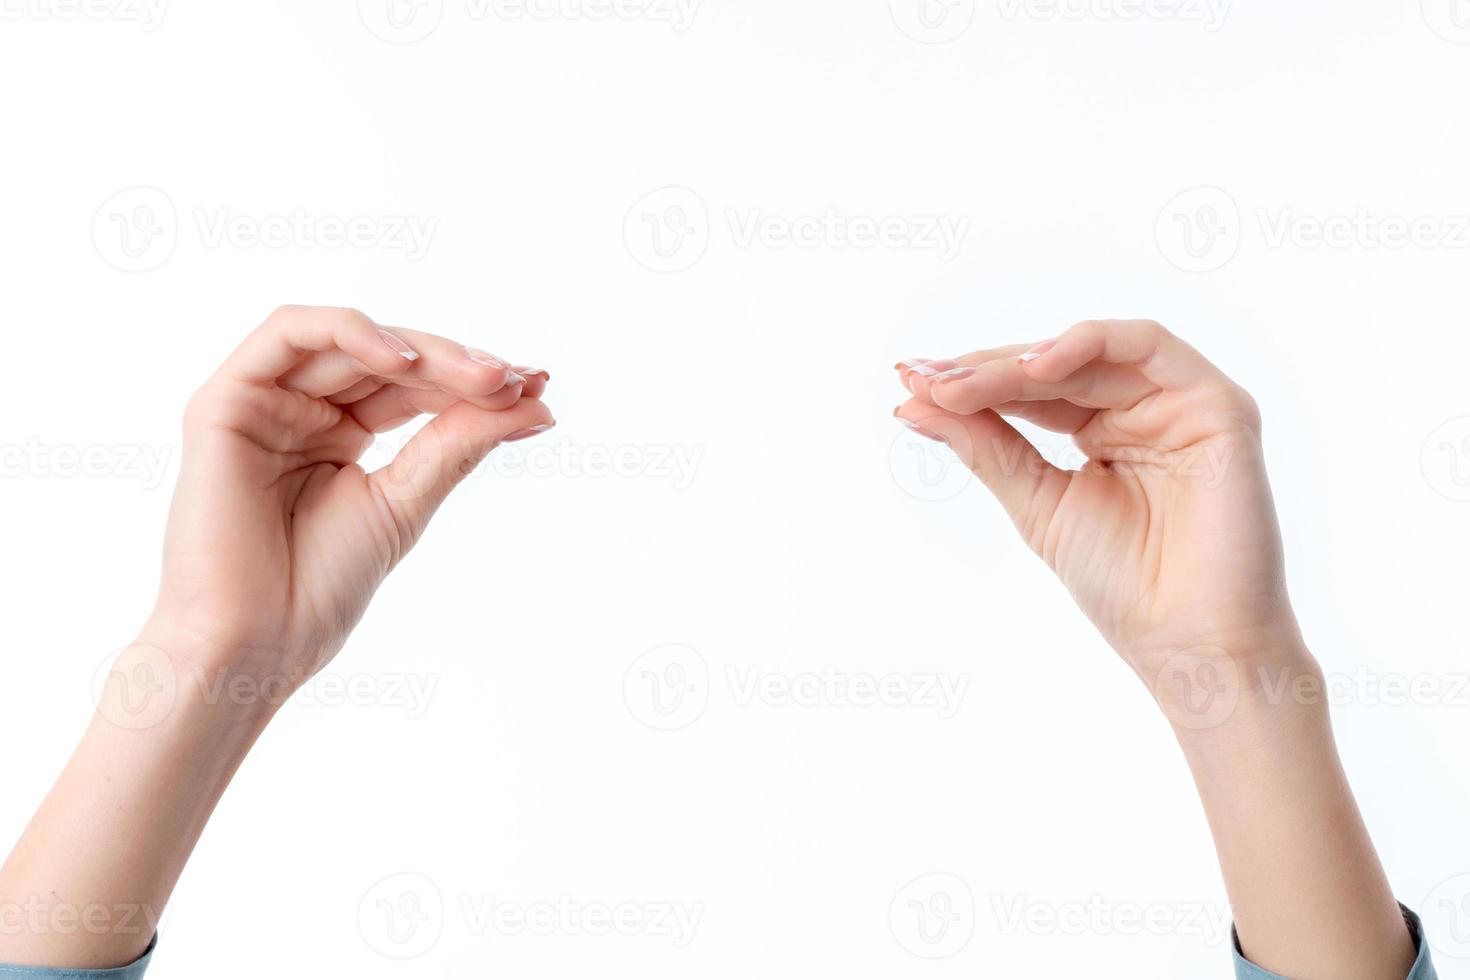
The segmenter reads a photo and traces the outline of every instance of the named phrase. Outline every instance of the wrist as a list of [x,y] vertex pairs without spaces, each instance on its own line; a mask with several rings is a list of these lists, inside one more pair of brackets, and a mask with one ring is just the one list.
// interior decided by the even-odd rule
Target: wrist
[[222,729],[261,730],[301,684],[286,658],[269,648],[244,644],[225,644],[167,622],[150,620],[133,643],[122,651],[111,666],[98,711],[118,728],[151,729],[176,718],[188,720],[191,725],[216,726]]
[[[1257,648],[1251,657],[1234,660],[1227,665],[1211,659],[1191,666],[1189,699],[1176,698],[1160,702],[1196,779],[1215,781],[1262,778],[1267,770],[1284,774],[1312,759],[1317,767],[1339,768],[1322,671],[1314,656],[1300,642]],[[1213,680],[1213,686],[1207,693],[1204,682]]]
[[1218,737],[1247,734],[1258,727],[1277,723],[1284,715],[1326,715],[1323,671],[1295,628],[1259,632],[1219,634],[1153,658],[1149,669],[1141,672],[1157,703],[1181,740],[1196,739],[1212,733]]

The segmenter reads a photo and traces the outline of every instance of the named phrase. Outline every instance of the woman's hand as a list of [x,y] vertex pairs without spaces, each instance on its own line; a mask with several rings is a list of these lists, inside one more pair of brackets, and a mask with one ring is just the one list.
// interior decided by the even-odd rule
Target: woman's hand
[[[448,492],[498,444],[543,432],[555,423],[539,399],[548,377],[432,335],[380,326],[352,310],[285,307],[272,315],[194,396],[186,412],[184,460],[168,525],[161,595],[142,635],[115,661],[92,726],[0,872],[0,905],[38,910],[35,927],[0,930],[0,962],[62,967],[117,968],[143,955],[183,866],[232,776],[283,700],[335,655],[384,577],[410,549]],[[368,475],[357,463],[374,436],[422,413],[436,414],[388,467]],[[82,909],[91,917],[87,930],[50,928],[49,922],[77,921]]]
[[[1259,413],[1251,398],[1192,348],[1149,320],[1080,323],[1054,341],[971,353],[955,360],[909,361],[898,366],[913,397],[896,412],[906,425],[947,443],[998,497],[1031,547],[1052,567],[1111,644],[1150,686],[1179,736],[1210,822],[1245,953],[1262,967],[1303,980],[1402,980],[1417,955],[1337,759],[1316,663],[1303,644],[1286,592],[1280,536],[1262,459]],[[1052,465],[1001,416],[1021,418],[1072,437],[1088,463],[1075,473]]]
[[[253,332],[192,399],[186,412],[182,471],[169,521],[161,594],[140,643],[186,660],[174,668],[245,673],[290,692],[326,664],[338,651],[381,581],[413,545],[448,492],[497,445],[543,432],[555,423],[540,397],[549,377],[437,336],[378,325],[356,310],[284,306]],[[369,475],[357,464],[378,433],[407,422],[421,413],[437,414],[387,467]]]
[[[1299,659],[1301,642],[1285,589],[1280,536],[1262,458],[1259,412],[1250,396],[1186,343],[1151,321],[1092,321],[1076,325],[1054,341],[981,351],[949,360],[917,360],[899,364],[902,380],[915,396],[896,413],[908,425],[949,445],[998,497],[1030,546],[1050,565],[1110,643],[1154,690],[1173,720],[1188,707],[1196,671],[1232,671],[1235,682],[1247,682],[1247,672]],[[1001,416],[1014,416],[1071,437],[1088,461],[1079,472],[1054,467]]]

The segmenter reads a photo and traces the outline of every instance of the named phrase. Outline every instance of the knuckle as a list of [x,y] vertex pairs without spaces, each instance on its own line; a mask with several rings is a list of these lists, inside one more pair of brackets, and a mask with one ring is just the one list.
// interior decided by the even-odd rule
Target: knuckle
[[1246,390],[1236,386],[1236,412],[1242,423],[1253,431],[1259,433],[1263,425],[1262,411],[1257,400]]
[[308,308],[297,304],[284,304],[275,308],[266,319],[265,324],[272,326],[279,327],[291,322],[300,316]]
[[197,431],[228,423],[226,411],[228,400],[219,381],[211,379],[193,393],[186,404],[184,414],[184,423],[186,431]]
[[185,431],[197,432],[214,428],[236,428],[252,419],[261,417],[268,409],[267,392],[255,386],[231,384],[219,379],[211,379],[193,393],[186,405],[184,415]]
[[1215,389],[1210,403],[1226,417],[1248,431],[1259,434],[1263,424],[1262,413],[1258,402],[1248,391],[1237,384],[1228,381]]
[[373,325],[373,321],[364,313],[356,308],[346,307],[329,307],[322,310],[323,314],[330,318],[334,324],[352,330],[363,330]]
[[1141,335],[1149,339],[1163,339],[1172,336],[1165,326],[1157,321],[1150,319],[1138,320],[1135,328]]
[[210,386],[206,384],[194,392],[186,403],[184,411],[184,424],[186,429],[192,429],[199,428],[204,418],[211,409],[209,404],[212,394],[210,390]]

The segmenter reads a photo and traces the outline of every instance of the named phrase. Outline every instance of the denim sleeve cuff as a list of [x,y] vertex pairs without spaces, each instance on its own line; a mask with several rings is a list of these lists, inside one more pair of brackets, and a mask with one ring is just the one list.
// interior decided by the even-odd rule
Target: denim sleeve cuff
[[[1437,980],[1437,975],[1431,962],[1428,947],[1423,935],[1422,926],[1416,914],[1401,905],[1401,910],[1417,950],[1416,960],[1406,980]],[[1276,974],[1270,973],[1252,964],[1243,957],[1238,937],[1232,928],[1233,954],[1236,980],[1286,980]]]
[[142,980],[150,962],[157,940],[156,935],[142,956],[130,965],[111,969],[61,969],[15,966],[0,964],[0,980]]

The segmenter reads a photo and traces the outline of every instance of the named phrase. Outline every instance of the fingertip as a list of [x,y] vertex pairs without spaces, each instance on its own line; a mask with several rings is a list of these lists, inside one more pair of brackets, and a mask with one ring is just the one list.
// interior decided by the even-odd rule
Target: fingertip
[[466,361],[466,394],[478,397],[486,397],[497,393],[520,380],[520,376],[512,367],[509,362],[497,356],[475,348],[465,347],[461,349]]
[[930,385],[928,392],[928,399],[934,406],[943,410],[960,414],[964,413],[963,391],[959,387],[943,385]]

